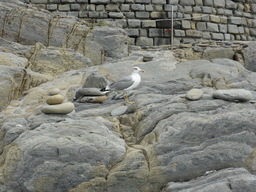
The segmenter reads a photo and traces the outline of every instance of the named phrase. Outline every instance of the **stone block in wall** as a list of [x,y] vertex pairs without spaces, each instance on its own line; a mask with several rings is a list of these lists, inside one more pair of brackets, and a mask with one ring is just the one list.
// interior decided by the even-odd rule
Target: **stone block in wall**
[[256,30],[252,28],[248,29],[250,30],[250,36],[256,36]]
[[149,37],[162,37],[163,35],[163,29],[156,29],[152,28],[150,29],[149,30]]
[[239,34],[244,34],[245,30],[244,32],[244,27],[240,26],[239,28],[238,26],[238,30]]
[[184,29],[191,29],[191,25],[190,21],[184,20],[182,20],[181,23],[181,28]]
[[110,4],[106,5],[106,11],[115,12],[119,12],[120,11],[119,6],[118,4]]
[[229,23],[232,24],[239,25],[243,25],[244,23],[243,19],[240,17],[234,17],[232,16],[228,18]]
[[192,13],[193,11],[192,7],[190,6],[184,6],[184,13]]
[[249,35],[250,33],[250,32],[249,28],[246,28],[245,26],[244,30],[246,35]]
[[211,39],[211,36],[209,32],[202,32],[202,38],[205,39]]
[[128,4],[122,4],[121,7],[121,11],[126,12],[130,11],[130,5]]
[[250,18],[254,19],[254,14],[248,13],[243,12],[243,17]]
[[64,4],[62,5],[58,5],[58,10],[61,12],[66,12],[70,11],[70,5],[68,4]]
[[173,5],[178,5],[179,1],[180,0],[167,0],[167,3]]
[[186,30],[186,36],[188,37],[201,38],[202,36],[202,32],[201,31],[193,30]]
[[136,18],[141,19],[148,19],[149,17],[149,12],[136,12],[135,15]]
[[58,9],[58,5],[56,4],[47,4],[46,9],[50,11],[54,11]]
[[160,5],[166,4],[166,0],[152,0],[152,4],[156,4],[154,5],[158,4],[162,4]]
[[201,21],[205,21],[206,22],[210,21],[210,19],[209,15],[205,14],[202,14]]
[[226,4],[225,0],[213,0],[213,3],[214,7],[219,8],[223,8],[227,5]]
[[224,34],[224,40],[226,41],[230,41],[231,39],[230,34]]
[[60,0],[49,0],[49,4],[50,2],[51,4],[54,3],[60,3]]
[[235,35],[235,40],[241,40],[241,36],[239,35]]
[[90,11],[95,11],[96,7],[96,5],[95,4],[91,4],[87,6],[87,10]]
[[153,46],[153,38],[144,37],[141,37],[137,38],[137,40],[136,45],[139,46]]
[[126,18],[131,18],[129,19],[135,18],[135,13],[133,12],[123,12],[123,13]]
[[137,37],[139,36],[139,30],[137,29],[125,29],[126,33],[127,31],[128,36]]
[[235,1],[230,0],[226,0],[226,7],[227,9],[231,9],[236,10],[237,8],[237,3],[233,2]]
[[55,11],[51,13],[55,14],[53,15],[63,16],[67,16],[67,12],[63,12]]
[[141,37],[147,37],[148,36],[147,33],[147,29],[139,29],[140,38]]
[[223,24],[220,24],[219,27],[219,32],[223,33],[227,33],[227,25]]
[[220,23],[220,17],[215,15],[210,15],[210,22],[216,23]]
[[145,5],[139,4],[132,4],[131,6],[131,10],[134,11],[144,11],[145,9]]
[[108,13],[103,11],[101,12],[99,12],[99,18],[108,18]]
[[202,8],[202,12],[208,14],[212,14],[213,11],[212,7],[207,7],[203,6]]
[[211,33],[211,39],[215,40],[219,40],[220,41],[224,40],[224,35],[221,33]]
[[118,3],[124,3],[126,1],[124,0],[111,0],[111,3],[115,4]]
[[91,11],[89,12],[88,13],[89,18],[99,18],[99,12]]
[[110,2],[110,0],[90,0],[90,3],[93,4],[109,4]]
[[183,30],[174,30],[174,36],[177,37],[185,37],[185,31]]
[[195,5],[198,6],[203,6],[203,0],[195,0]]
[[141,21],[142,27],[143,28],[152,28],[156,27],[156,21],[154,20],[143,20]]
[[165,4],[164,7],[165,12],[166,11],[170,11],[171,13],[172,9],[173,7],[173,12],[176,12],[178,10],[178,6],[171,5],[169,4]]
[[105,11],[105,6],[103,5],[97,5],[96,7],[96,11],[100,12],[101,11]]
[[182,12],[183,14],[184,10],[184,6],[180,5],[178,5],[178,12]]
[[145,7],[146,11],[153,11],[153,6],[151,5],[146,5]]
[[243,41],[247,41],[247,39],[245,35],[241,35],[241,40]]
[[135,3],[134,0],[125,0],[125,3],[134,4]]
[[206,31],[206,22],[197,22],[196,25],[196,29],[199,31]]
[[203,0],[203,5],[205,6],[209,6],[213,7],[213,0]]
[[128,27],[131,28],[140,28],[141,26],[141,21],[137,19],[128,19]]
[[47,4],[48,2],[48,0],[31,0],[31,3],[36,4]]
[[69,12],[68,11],[67,15],[70,16],[78,17],[79,16],[79,12],[73,11]]
[[225,10],[225,15],[228,16],[232,16],[233,15],[233,11],[231,10],[225,9],[224,12]]
[[161,12],[163,10],[163,6],[161,5],[153,5],[153,10],[157,12]]
[[150,18],[155,19],[167,18],[166,17],[166,13],[164,12],[151,12],[150,14]]
[[252,13],[256,13],[256,4],[250,4],[250,9]]
[[191,15],[189,14],[184,14],[184,19],[191,21],[189,20],[191,20]]
[[252,27],[255,28],[256,26],[256,20],[252,20]]
[[219,24],[213,23],[207,23],[207,31],[212,32],[219,32],[218,25]]
[[109,12],[109,17],[115,19],[122,19],[124,16],[122,12]]
[[231,41],[235,40],[235,36],[234,35],[230,35],[230,39]]
[[228,18],[225,16],[221,16],[220,18],[220,22],[224,24],[227,24],[228,22]]
[[238,16],[239,17],[243,16],[243,13],[237,10],[234,10],[234,16]]
[[195,5],[195,0],[180,0],[179,4],[183,5],[187,5],[191,6]]
[[44,9],[45,11],[46,7],[46,4],[36,4],[35,7],[39,9]]
[[88,12],[79,12],[79,18],[88,18]]
[[220,15],[224,15],[225,13],[224,9],[220,8],[217,9],[217,14]]
[[127,28],[128,27],[126,19],[116,19],[115,21],[124,28]]
[[70,7],[71,11],[79,11],[81,8],[80,4],[71,4]]
[[243,4],[240,4],[239,2],[237,9],[241,11],[242,13],[244,9],[244,8]]
[[154,46],[165,45],[170,45],[170,38],[154,38]]
[[253,40],[252,37],[248,36],[247,37],[247,41],[252,41]]
[[135,3],[140,4],[147,4],[151,3],[151,0],[135,0]]
[[195,14],[192,14],[192,17],[193,21],[201,21],[202,19],[202,15],[197,13],[193,13]]
[[228,26],[228,33],[234,34],[238,34],[238,29],[237,25],[230,24],[226,25]]
[[193,7],[193,12],[196,13],[201,13],[202,11],[201,7],[197,6]]
[[252,27],[252,20],[251,19],[247,19],[247,27]]

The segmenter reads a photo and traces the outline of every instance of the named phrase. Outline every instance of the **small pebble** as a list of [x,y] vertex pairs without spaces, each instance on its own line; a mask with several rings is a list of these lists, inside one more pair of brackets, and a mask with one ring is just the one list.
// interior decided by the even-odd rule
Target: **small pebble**
[[48,94],[51,96],[56,95],[60,93],[60,89],[56,88],[52,88],[54,89],[50,89]]
[[188,91],[185,97],[189,100],[199,100],[203,95],[203,91],[200,89],[190,89],[192,90]]
[[118,116],[123,114],[127,111],[128,107],[126,106],[122,106],[120,107],[119,107],[115,109],[112,111],[111,112],[111,116]]

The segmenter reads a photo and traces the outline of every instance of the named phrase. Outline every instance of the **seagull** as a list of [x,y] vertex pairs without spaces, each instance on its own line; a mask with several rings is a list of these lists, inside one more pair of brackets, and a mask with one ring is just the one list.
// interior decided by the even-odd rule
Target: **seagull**
[[101,91],[105,93],[113,91],[125,91],[126,94],[126,96],[123,95],[127,103],[133,104],[132,103],[134,102],[129,102],[128,99],[127,94],[126,90],[127,91],[131,90],[135,88],[139,85],[141,81],[141,77],[139,74],[139,72],[144,72],[142,73],[146,72],[138,67],[134,66],[133,69],[132,73],[128,76],[126,76],[121,79],[106,86],[105,88],[101,89]]

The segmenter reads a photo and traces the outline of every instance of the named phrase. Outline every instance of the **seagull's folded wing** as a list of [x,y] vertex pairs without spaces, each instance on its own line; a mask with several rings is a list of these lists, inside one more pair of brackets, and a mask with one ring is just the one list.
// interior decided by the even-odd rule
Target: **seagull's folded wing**
[[131,76],[127,76],[109,85],[109,89],[112,90],[122,90],[126,89],[131,86],[133,85],[134,81]]

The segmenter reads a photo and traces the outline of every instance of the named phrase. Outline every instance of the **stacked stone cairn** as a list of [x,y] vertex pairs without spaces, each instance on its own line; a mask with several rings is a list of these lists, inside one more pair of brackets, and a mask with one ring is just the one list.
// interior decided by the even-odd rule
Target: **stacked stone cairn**
[[48,94],[49,94],[49,96],[46,100],[46,102],[48,105],[43,106],[41,109],[42,112],[46,114],[67,114],[73,111],[75,107],[73,103],[69,102],[64,102],[64,96],[60,94],[60,90],[57,88],[53,88],[55,89],[51,89]]

